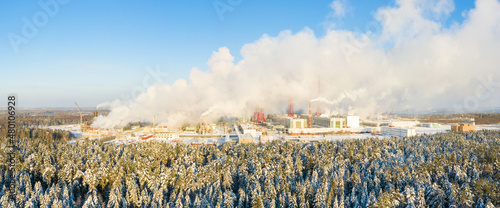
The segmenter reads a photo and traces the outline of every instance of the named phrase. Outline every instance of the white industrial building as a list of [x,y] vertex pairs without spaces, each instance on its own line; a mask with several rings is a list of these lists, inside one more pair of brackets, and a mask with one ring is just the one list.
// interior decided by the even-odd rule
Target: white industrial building
[[170,140],[175,139],[179,139],[179,134],[178,134],[174,132],[160,132],[155,134],[155,138],[160,139],[166,139]]
[[432,128],[439,128],[440,126],[440,124],[438,123],[423,123],[422,125],[423,127]]
[[305,119],[297,118],[293,118],[285,116],[279,115],[269,115],[269,118],[273,121],[278,123],[282,125],[286,128],[295,129],[295,128],[299,129],[306,128],[307,126],[307,120]]
[[363,123],[364,126],[378,127],[383,126],[388,126],[390,122],[391,121],[379,120],[364,120]]
[[381,133],[388,136],[395,137],[408,137],[415,136],[416,134],[416,130],[413,128],[394,127],[387,127],[383,126],[385,127],[381,127]]
[[252,126],[248,124],[240,124],[240,131],[243,133],[241,134],[250,135],[253,137],[257,137],[263,134],[261,133],[263,132],[258,131]]
[[421,123],[419,121],[411,120],[398,120],[394,121],[391,121],[389,124],[389,126],[394,127],[404,127],[408,128],[417,126],[417,125]]
[[347,116],[346,119],[346,124],[347,128],[359,128],[359,116]]
[[[324,117],[314,116],[312,119],[312,121],[313,125],[330,128],[345,128],[346,126],[346,120],[345,118],[333,117]],[[359,122],[358,125],[359,127]]]

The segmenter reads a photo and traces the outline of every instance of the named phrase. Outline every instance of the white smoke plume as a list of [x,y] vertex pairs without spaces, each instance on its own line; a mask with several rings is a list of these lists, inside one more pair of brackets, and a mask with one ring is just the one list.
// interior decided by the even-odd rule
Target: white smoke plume
[[339,103],[346,98],[348,98],[353,101],[356,101],[357,97],[361,95],[366,92],[366,89],[362,88],[351,92],[352,91],[345,91],[340,94],[340,96],[333,100],[331,100],[331,101],[323,97],[320,97],[310,100],[310,102],[320,102],[325,103],[331,105],[335,105]]
[[[374,22],[366,24],[370,30],[359,33],[347,30],[329,29],[323,37],[317,37],[308,27],[299,32],[283,31],[276,37],[265,35],[254,42],[244,45],[241,49],[242,60],[236,63],[229,50],[224,47],[213,53],[208,63],[209,71],[192,68],[189,80],[180,79],[172,84],[160,84],[150,87],[146,92],[127,102],[115,101],[101,105],[110,107],[111,111],[107,117],[98,117],[93,126],[110,128],[136,121],[152,121],[153,117],[171,127],[197,122],[200,115],[209,110],[203,121],[213,121],[222,116],[250,117],[256,108],[264,108],[266,113],[285,113],[289,97],[293,97],[296,110],[308,110],[308,101],[317,96],[318,76],[321,76],[321,101],[334,104],[330,110],[344,109],[344,112],[355,112],[362,116],[391,110],[451,108],[456,104],[462,105],[468,97],[487,92],[491,95],[489,99],[480,99],[480,106],[499,103],[500,88],[489,88],[481,85],[480,77],[489,77],[493,82],[500,81],[500,6],[499,0],[476,0],[475,8],[465,13],[466,21],[446,27],[441,24],[455,8],[452,0],[397,0],[395,7],[382,7],[376,13]],[[354,99],[344,92],[354,92],[363,89]]]
[[216,106],[213,106],[209,108],[210,109],[205,112],[201,114],[201,116],[205,116],[209,114],[214,111],[215,107]]

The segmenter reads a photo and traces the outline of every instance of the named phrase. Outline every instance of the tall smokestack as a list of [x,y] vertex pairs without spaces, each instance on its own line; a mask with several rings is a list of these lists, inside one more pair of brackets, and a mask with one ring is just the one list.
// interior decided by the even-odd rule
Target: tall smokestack
[[288,116],[290,117],[294,117],[295,113],[294,115],[294,110],[293,101],[292,97],[289,98],[288,111]]
[[[321,103],[319,101],[317,104],[317,109],[316,114],[317,116],[321,115],[321,105],[320,107]],[[318,77],[318,97],[321,97],[320,90],[321,83],[320,82],[320,77]]]
[[312,112],[311,107],[311,103],[309,100],[309,113],[308,124],[308,128],[312,128]]
[[203,124],[202,120],[202,116],[200,116],[200,120],[199,133],[202,134]]

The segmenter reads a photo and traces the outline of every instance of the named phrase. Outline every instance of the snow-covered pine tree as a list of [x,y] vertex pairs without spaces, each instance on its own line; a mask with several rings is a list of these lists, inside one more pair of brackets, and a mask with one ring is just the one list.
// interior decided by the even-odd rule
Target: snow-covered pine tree
[[87,198],[84,203],[82,207],[83,208],[101,208],[102,206],[102,205],[97,196],[97,194],[96,190],[94,190],[88,194]]
[[197,193],[195,196],[195,199],[193,203],[193,207],[196,208],[200,208],[202,207],[202,203]]
[[[51,190],[47,190],[46,192],[41,194],[40,197],[40,207],[43,208],[50,208],[50,206],[52,203],[52,201],[50,197],[49,192]],[[50,189],[50,188],[51,187],[47,188]]]
[[186,193],[185,195],[183,205],[184,203],[184,208],[188,208],[192,206],[190,196],[189,198],[189,193]]
[[108,198],[109,197],[106,208],[118,208],[120,207],[121,193],[120,187],[113,187],[110,191]]
[[223,205],[224,205],[223,207],[229,208],[233,208],[234,206],[234,202],[235,196],[233,192],[232,194],[232,191],[228,189],[224,192],[223,201]]
[[138,207],[140,204],[140,200],[138,187],[133,178],[126,178],[126,188],[127,186],[126,199],[128,204],[133,206]]
[[244,192],[242,188],[241,187],[238,191],[238,202],[237,207],[240,208],[247,207],[246,204],[246,200],[247,196],[245,190]]

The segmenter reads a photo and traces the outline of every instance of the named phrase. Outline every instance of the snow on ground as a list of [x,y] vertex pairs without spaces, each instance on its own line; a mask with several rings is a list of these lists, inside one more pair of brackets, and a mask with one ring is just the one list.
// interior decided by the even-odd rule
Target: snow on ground
[[348,139],[358,139],[375,138],[387,138],[387,137],[382,135],[368,134],[350,134],[348,135],[341,135],[325,136],[326,140],[330,141],[334,141]]
[[443,132],[450,131],[451,127],[451,125],[440,125],[440,127],[436,128],[419,127],[415,127],[415,131],[417,135],[424,134],[433,134]]
[[[289,139],[293,138],[303,140],[303,141],[312,140],[312,141],[317,140],[336,141],[348,139],[353,139],[380,138],[388,138],[388,136],[372,134],[367,134],[360,133],[356,134],[337,135],[319,136],[310,136],[290,137]],[[415,127],[417,135],[426,134],[432,134],[444,132],[449,132],[452,126],[448,124],[443,124],[437,128]],[[74,125],[70,125],[52,126],[44,127],[45,129],[60,130],[67,130],[77,137],[81,137],[82,133],[78,124]],[[104,143],[128,144],[143,141],[148,142],[151,140],[141,140],[141,138],[136,136],[134,138],[130,135],[125,135],[120,139],[116,139],[109,141]],[[490,124],[486,125],[476,125],[475,130],[500,130],[500,124]],[[191,138],[184,138],[182,143],[186,144],[190,144],[197,139],[195,137]],[[168,143],[173,144],[172,140],[162,139],[154,139],[153,141],[159,141]],[[219,139],[213,138],[213,142],[218,142],[216,143],[222,144],[225,142],[224,138]],[[281,139],[281,136],[277,134],[270,134],[277,140]],[[73,145],[78,139],[70,141]],[[141,132],[134,132],[135,134],[140,135],[143,133]],[[255,138],[254,142],[259,142],[259,138]],[[285,138],[289,136],[284,135]]]
[[500,130],[500,124],[488,124],[486,125],[476,125],[476,130]]
[[69,125],[64,125],[50,126],[44,127],[44,129],[59,130],[77,131],[80,131],[80,126],[77,124],[73,124]]
[[[433,134],[442,132],[446,132],[450,131],[451,127],[451,125],[445,124],[446,125],[442,125],[438,128],[433,128],[419,127],[415,127],[417,135],[418,134]],[[477,125],[475,126],[475,130],[500,130],[500,124],[487,124],[483,125]]]

